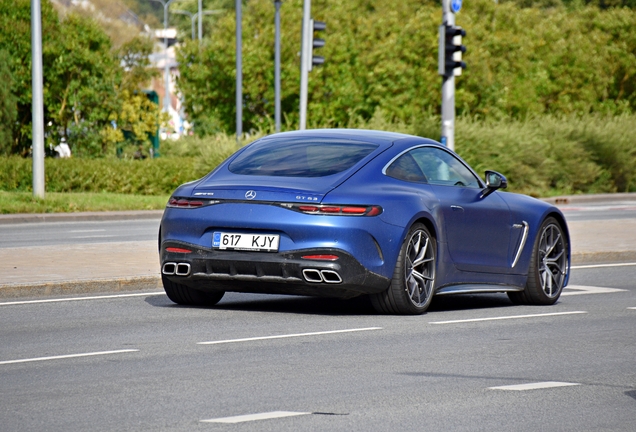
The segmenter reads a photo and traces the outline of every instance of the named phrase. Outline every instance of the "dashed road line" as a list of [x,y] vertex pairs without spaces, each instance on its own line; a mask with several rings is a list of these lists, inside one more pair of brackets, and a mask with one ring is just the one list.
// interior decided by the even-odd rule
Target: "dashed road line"
[[542,389],[582,385],[578,383],[559,382],[553,381],[549,381],[547,382],[540,382],[512,385],[501,386],[493,387],[489,387],[489,389],[494,390],[519,391]]
[[429,322],[429,324],[448,324],[465,323],[474,322],[491,321],[500,320],[517,319],[534,318],[541,317],[558,316],[578,314],[586,314],[586,311],[572,311],[570,312],[565,312],[551,313],[541,314],[521,315],[511,316],[495,317],[481,318],[458,320],[441,321],[433,322]]
[[377,330],[381,330],[383,327],[371,327],[367,328],[362,328],[327,331],[315,332],[292,334],[268,336],[236,339],[202,342],[198,342],[199,345],[209,345],[233,343],[256,341],[265,340],[312,336],[332,334],[355,332]]
[[209,423],[239,423],[252,421],[272,419],[289,417],[296,416],[306,415],[313,414],[310,412],[302,412],[280,411],[276,411],[272,412],[269,412],[245,415],[210,419],[204,420],[200,420],[200,422]]
[[626,309],[636,310],[636,307],[629,307]]
[[141,293],[111,295],[95,296],[51,299],[37,300],[22,301],[6,302],[0,303],[0,306],[23,305],[30,304],[47,303],[51,303],[71,301],[91,300],[135,297],[148,296],[165,295],[164,291],[159,292]]
[[608,288],[602,287],[586,286],[572,285],[566,287],[560,296],[584,295],[585,294],[604,294],[616,292],[628,291],[624,289]]
[[87,357],[93,356],[108,355],[125,353],[138,352],[138,349],[124,349],[126,350],[103,351],[77,354],[54,356],[23,359],[4,361],[0,361],[0,365],[4,365],[13,364],[33,362],[65,359]]

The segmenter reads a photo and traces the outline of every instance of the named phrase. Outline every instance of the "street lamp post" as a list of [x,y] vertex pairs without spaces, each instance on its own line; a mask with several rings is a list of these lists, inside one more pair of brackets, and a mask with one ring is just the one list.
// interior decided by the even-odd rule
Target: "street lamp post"
[[[208,15],[219,14],[225,11],[221,9],[216,10],[204,10],[200,12],[193,14],[187,11],[183,10],[173,10],[173,13],[175,13],[189,16],[191,20],[191,27],[192,39],[195,40],[195,22],[199,17],[201,15]],[[202,31],[199,35],[199,41],[202,37]],[[201,20],[198,21],[201,22]]]
[[168,39],[167,35],[168,23],[168,9],[170,4],[177,0],[151,0],[162,4],[164,9],[164,36],[165,52],[164,79],[164,111],[169,113],[170,101],[170,93],[169,89],[170,77],[170,73],[168,61]]
[[236,22],[236,139],[238,144],[242,135],[242,130],[243,126],[242,121],[242,102],[243,98],[242,87],[242,5],[241,0],[235,0],[235,10],[236,14],[235,18]]
[[275,10],[275,131],[280,133],[281,123],[281,99],[280,56],[280,12],[281,0],[274,0]]
[[193,14],[187,11],[183,10],[173,10],[173,13],[175,13],[189,16],[191,20],[191,37],[194,41],[195,37],[195,30],[194,23],[197,14]]
[[[200,24],[202,21],[201,15],[211,15],[220,14],[226,11],[223,9],[216,9],[214,10],[204,10],[200,12],[198,12],[194,15],[193,19],[197,19]],[[202,38],[202,29],[199,33],[198,38],[200,41]]]
[[32,176],[33,196],[37,198],[45,198],[44,154],[44,132],[43,99],[43,78],[42,55],[42,36],[41,13],[41,5],[40,0],[31,0],[31,16],[32,66]]

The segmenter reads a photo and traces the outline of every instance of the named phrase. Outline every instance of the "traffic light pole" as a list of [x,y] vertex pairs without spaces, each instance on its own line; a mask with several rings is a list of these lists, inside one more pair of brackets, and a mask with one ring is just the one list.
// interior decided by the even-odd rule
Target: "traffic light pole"
[[[441,119],[442,123],[441,130],[441,142],[450,149],[454,151],[455,145],[454,135],[455,123],[455,77],[453,73],[442,75],[442,90]],[[455,26],[455,16],[450,9],[450,0],[443,0],[443,25]]]
[[311,0],[304,0],[301,45],[301,65],[300,88],[299,126],[299,130],[303,130],[306,129],[307,106],[308,92],[308,79],[309,65],[311,53],[310,40],[310,32],[312,31],[310,23]]

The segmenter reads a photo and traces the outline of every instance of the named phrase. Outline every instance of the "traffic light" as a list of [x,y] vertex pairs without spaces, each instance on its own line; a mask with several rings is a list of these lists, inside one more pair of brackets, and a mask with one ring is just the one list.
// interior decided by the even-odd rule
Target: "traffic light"
[[321,21],[314,21],[312,18],[310,21],[310,33],[309,31],[310,39],[310,52],[308,66],[308,71],[312,70],[314,65],[315,66],[324,64],[325,60],[323,56],[314,56],[314,49],[321,48],[325,46],[325,40],[323,39],[314,37],[314,32],[318,31],[322,31],[326,30],[326,23]]
[[462,62],[462,54],[466,51],[466,47],[462,45],[462,37],[466,35],[466,31],[459,26],[443,25],[439,29],[439,56],[438,73],[446,77],[453,76],[459,76],[466,67],[466,63]]

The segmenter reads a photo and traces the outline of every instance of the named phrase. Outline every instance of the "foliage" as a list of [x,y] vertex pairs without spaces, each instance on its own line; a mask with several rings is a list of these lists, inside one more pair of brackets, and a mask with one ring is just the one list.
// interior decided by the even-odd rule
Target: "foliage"
[[[541,3],[539,7],[527,7],[521,2],[496,3],[491,0],[474,0],[466,4],[456,19],[467,31],[465,60],[469,67],[457,80],[456,106],[458,114],[494,119],[517,118],[546,114],[561,115],[596,113],[617,114],[633,112],[636,107],[636,11],[624,8],[601,9],[590,6],[564,6],[558,1]],[[326,58],[325,65],[310,72],[308,116],[309,124],[315,126],[345,126],[354,118],[370,119],[379,108],[391,121],[414,122],[425,113],[439,111],[440,79],[437,73],[437,27],[440,21],[440,6],[433,1],[409,0],[394,2],[315,0],[312,4],[312,16],[327,23],[326,46],[318,52]],[[209,38],[202,44],[186,41],[177,54],[182,66],[178,85],[185,98],[186,111],[199,134],[234,131],[235,99],[234,14],[220,17]],[[249,1],[243,11],[243,129],[260,129],[270,124],[274,109],[273,63],[274,27],[274,6],[269,2]],[[294,128],[298,120],[299,57],[302,0],[287,0],[281,6],[282,28],[282,109],[289,128]]]
[[[131,132],[137,141],[145,140],[147,132],[156,130],[159,120],[159,107],[139,97],[138,90],[151,75],[146,69],[148,62],[147,56],[152,50],[151,40],[133,39],[116,51],[112,49],[111,41],[97,22],[85,16],[67,14],[61,22],[49,0],[43,0],[42,5],[44,120],[47,145],[53,147],[64,136],[75,156],[100,157],[108,153],[114,154],[115,143],[123,140],[121,131],[113,129],[112,122],[121,120],[125,128]],[[9,148],[5,145],[5,152],[26,156],[30,153],[31,137],[31,65],[30,0],[0,0],[0,48],[8,53],[8,64],[13,80],[10,92],[17,97],[17,120],[12,128],[12,137]],[[134,110],[138,110],[138,116],[130,115]]]
[[6,192],[0,191],[0,214],[27,213],[53,213],[99,211],[146,210],[159,210],[164,208],[168,199],[168,194],[158,196],[150,195],[117,194],[113,193],[69,193],[47,192],[44,199],[35,198],[31,192]]
[[[589,193],[618,192],[636,192],[636,149],[630,134],[636,127],[636,115],[612,117],[590,115],[582,117],[535,116],[521,120],[505,119],[482,120],[465,116],[457,119],[456,151],[482,175],[487,168],[502,172],[509,179],[509,190],[537,196]],[[157,159],[139,160],[109,158],[97,159],[45,159],[46,188],[48,192],[107,192],[155,195],[171,193],[179,184],[202,177],[243,145],[266,134],[262,131],[238,143],[235,136],[220,134],[202,138],[193,136],[176,141],[164,141],[161,151],[164,157]],[[368,129],[391,130],[431,137],[439,131],[439,118],[434,115],[423,116],[417,123],[391,123],[380,110],[367,123],[359,117],[348,126]],[[19,157],[0,157],[0,191],[31,191],[31,160]]]
[[[169,194],[180,184],[199,178],[208,173],[207,169],[202,170],[197,168],[197,160],[193,158],[164,158],[140,160],[122,159],[112,157],[97,159],[75,158],[63,159],[45,158],[45,183],[47,192],[102,192],[151,195]],[[10,157],[0,157],[0,190],[9,191],[30,191],[32,183],[31,170],[31,160],[15,156]]]
[[6,52],[0,49],[0,155],[9,153],[11,147],[12,131],[17,115],[17,98],[12,92],[13,77],[9,65],[10,58]]

